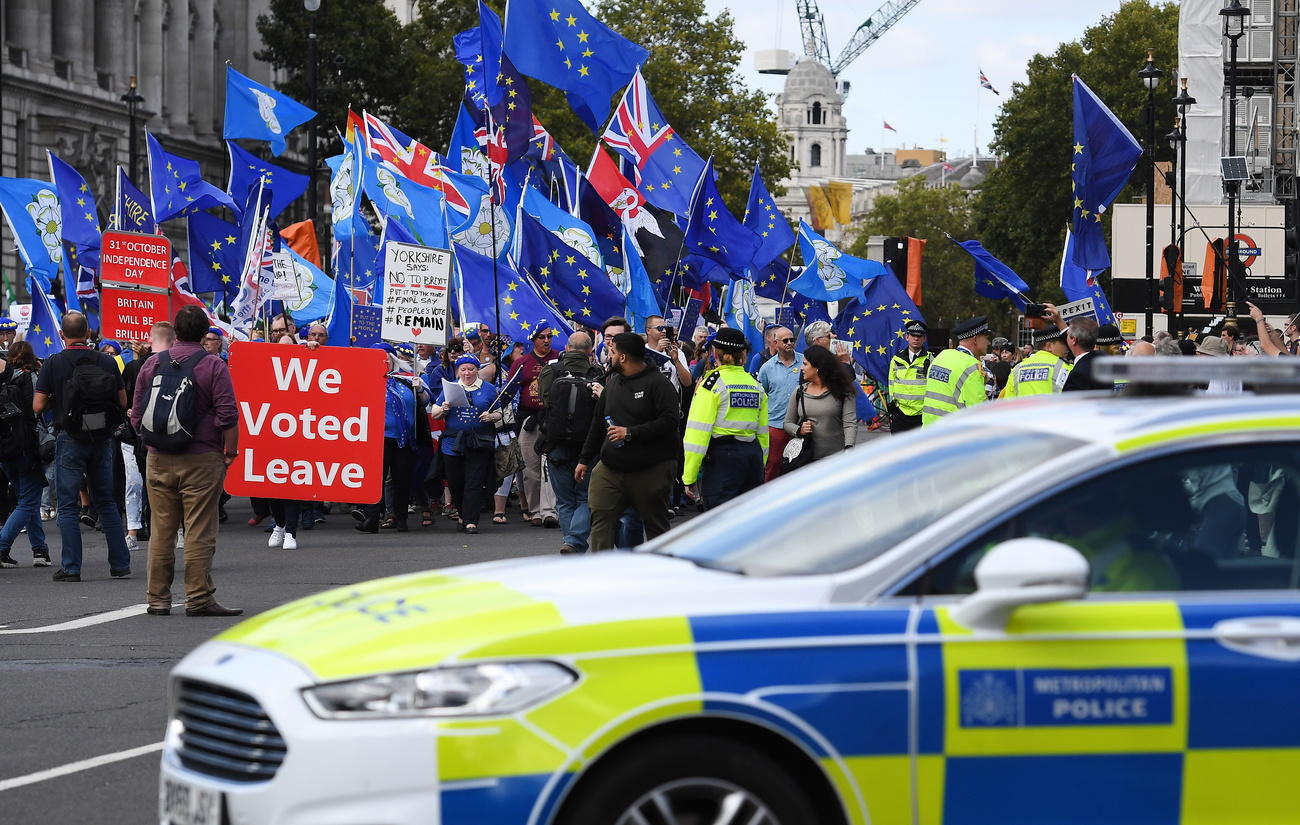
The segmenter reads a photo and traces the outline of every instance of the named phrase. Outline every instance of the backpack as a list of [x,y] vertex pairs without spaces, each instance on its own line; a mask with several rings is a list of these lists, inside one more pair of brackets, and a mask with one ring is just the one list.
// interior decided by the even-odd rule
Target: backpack
[[20,372],[0,387],[0,461],[16,461],[30,456],[34,453],[35,441],[35,430],[33,422],[33,415],[30,411],[30,393],[24,391],[23,384],[31,382],[30,373]]
[[580,447],[585,440],[595,411],[596,400],[591,391],[592,379],[584,375],[576,375],[571,372],[566,372],[554,379],[546,396],[543,423],[546,444],[551,447],[559,446]]
[[79,441],[100,442],[111,437],[122,420],[122,411],[119,402],[119,376],[96,362],[98,354],[92,351],[84,354],[74,364],[69,378],[63,384],[61,401],[63,410],[61,424],[64,431]]
[[196,397],[197,391],[195,372],[198,363],[209,354],[202,351],[180,361],[171,358],[168,350],[157,355],[158,365],[147,391],[147,400],[141,418],[141,437],[145,444],[162,452],[177,453],[186,451],[193,442],[200,418]]

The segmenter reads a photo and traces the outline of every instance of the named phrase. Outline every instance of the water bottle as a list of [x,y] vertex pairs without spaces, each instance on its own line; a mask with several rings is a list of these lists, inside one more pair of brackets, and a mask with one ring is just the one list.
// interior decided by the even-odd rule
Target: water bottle
[[[611,416],[607,415],[604,420],[608,427],[615,426]],[[620,448],[625,445],[623,441],[613,443],[614,448]]]

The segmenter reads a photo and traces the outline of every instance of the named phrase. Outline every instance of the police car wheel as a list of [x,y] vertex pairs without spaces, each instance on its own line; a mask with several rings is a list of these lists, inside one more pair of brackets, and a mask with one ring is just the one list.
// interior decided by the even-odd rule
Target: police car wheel
[[703,735],[669,738],[640,748],[598,768],[599,774],[574,803],[571,816],[561,818],[568,825],[711,825],[718,823],[745,825],[803,825],[817,821],[816,812],[791,775],[768,757],[751,747],[717,736]]

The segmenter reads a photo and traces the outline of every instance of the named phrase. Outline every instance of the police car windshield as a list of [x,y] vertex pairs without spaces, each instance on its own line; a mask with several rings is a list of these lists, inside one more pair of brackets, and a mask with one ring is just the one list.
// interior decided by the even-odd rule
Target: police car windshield
[[675,556],[748,575],[761,576],[828,574],[852,569],[876,557],[951,512],[1025,472],[1059,458],[1084,445],[1082,441],[1044,432],[945,427],[876,441],[813,464],[700,517],[640,547],[642,551]]

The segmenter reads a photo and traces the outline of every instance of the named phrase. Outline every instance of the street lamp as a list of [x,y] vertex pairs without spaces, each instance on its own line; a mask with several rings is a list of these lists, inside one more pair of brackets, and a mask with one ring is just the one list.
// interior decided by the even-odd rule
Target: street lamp
[[1146,138],[1144,150],[1147,160],[1146,195],[1146,266],[1147,296],[1145,312],[1145,328],[1148,335],[1153,333],[1155,297],[1156,291],[1154,273],[1155,166],[1154,155],[1156,145],[1155,126],[1155,92],[1164,73],[1153,64],[1153,51],[1148,49],[1146,65],[1137,73],[1147,91],[1147,104],[1145,109],[1146,129]]
[[[317,49],[316,12],[321,8],[321,0],[303,0],[304,9],[308,12],[309,24],[307,65],[308,105],[314,112],[317,107]],[[314,116],[308,125],[308,217],[312,222],[313,232],[318,231],[317,221],[318,197],[316,179],[318,161],[317,150],[317,120]]]
[[[1229,76],[1228,156],[1235,157],[1237,153],[1236,141],[1237,61],[1239,40],[1245,35],[1245,23],[1249,10],[1238,0],[1231,0],[1219,13],[1223,18],[1223,36],[1230,41]],[[1225,324],[1236,326],[1236,304],[1235,285],[1238,275],[1237,230],[1235,210],[1238,194],[1239,180],[1224,180],[1228,202],[1227,230],[1228,236],[1226,245],[1227,255],[1226,267],[1227,273],[1225,316]]]
[[[1179,213],[1177,239],[1180,261],[1185,260],[1186,201],[1187,184],[1186,180],[1187,160],[1186,156],[1188,117],[1188,109],[1197,102],[1195,98],[1189,95],[1187,77],[1182,77],[1180,93],[1172,101],[1178,109],[1181,122],[1177,162],[1179,173]],[[1174,310],[1175,326],[1177,331],[1181,331],[1182,315],[1181,302]],[[1174,275],[1182,281],[1183,271]]]
[[129,165],[130,173],[133,183],[137,183],[139,179],[137,167],[139,151],[136,124],[138,106],[145,100],[138,92],[137,75],[131,75],[127,92],[119,98],[127,104],[129,125]]

